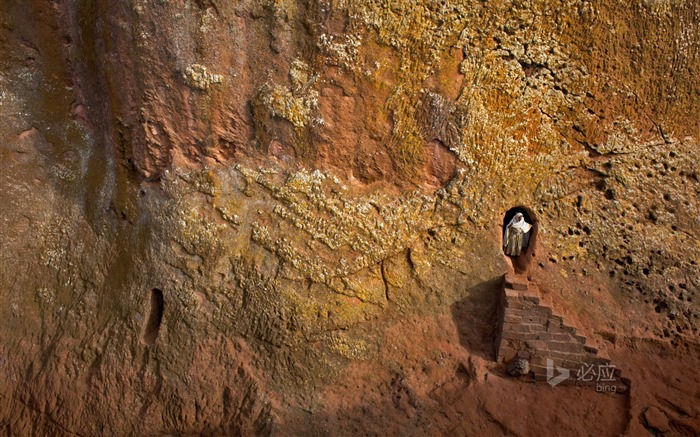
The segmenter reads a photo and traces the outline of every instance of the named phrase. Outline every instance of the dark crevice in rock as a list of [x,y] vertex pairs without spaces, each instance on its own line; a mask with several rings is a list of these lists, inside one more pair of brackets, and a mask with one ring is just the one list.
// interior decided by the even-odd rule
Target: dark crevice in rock
[[160,330],[164,308],[164,300],[162,291],[156,288],[151,290],[150,305],[150,314],[144,331],[143,342],[148,345],[154,345]]

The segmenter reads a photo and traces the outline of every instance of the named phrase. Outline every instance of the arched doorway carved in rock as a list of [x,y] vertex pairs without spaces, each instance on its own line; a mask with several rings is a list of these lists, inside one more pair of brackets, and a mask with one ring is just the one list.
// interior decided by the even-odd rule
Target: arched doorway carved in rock
[[[527,247],[524,248],[519,256],[505,256],[510,260],[514,270],[517,273],[524,274],[528,272],[532,263],[536,253],[538,233],[538,221],[533,211],[527,207],[521,206],[516,206],[506,211],[503,217],[502,228],[502,234],[505,235],[505,229],[518,212],[522,214],[526,222],[533,226],[529,232],[529,239],[527,243]],[[502,241],[502,247],[504,247],[506,242]]]

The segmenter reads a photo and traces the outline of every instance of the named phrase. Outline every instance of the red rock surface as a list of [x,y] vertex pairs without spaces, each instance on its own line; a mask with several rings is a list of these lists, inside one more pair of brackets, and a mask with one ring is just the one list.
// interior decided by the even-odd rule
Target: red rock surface
[[[0,430],[5,435],[559,435],[699,435],[700,283],[698,140],[700,133],[700,4],[675,1],[429,1],[185,0],[9,1],[0,5]],[[631,382],[626,393],[597,393],[595,387],[555,386],[508,377],[494,350],[500,280],[515,264],[557,307],[574,316]],[[502,254],[502,224],[507,211],[516,206],[529,213],[537,233],[524,259],[512,261]]]

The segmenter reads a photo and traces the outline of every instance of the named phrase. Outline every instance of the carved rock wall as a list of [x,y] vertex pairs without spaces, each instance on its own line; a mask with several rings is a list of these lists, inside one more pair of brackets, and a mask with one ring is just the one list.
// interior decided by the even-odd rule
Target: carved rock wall
[[[699,39],[700,6],[695,1],[402,1],[248,0],[8,1],[0,5],[0,265],[0,428],[8,434],[156,434],[163,433],[264,434],[331,429],[337,433],[383,429],[382,418],[365,419],[364,405],[377,405],[397,431],[430,429],[431,422],[447,432],[465,422],[502,434],[517,428],[498,408],[508,392],[521,389],[500,378],[492,358],[499,278],[511,267],[501,252],[502,215],[513,206],[527,206],[538,219],[538,251],[529,272],[544,291],[559,291],[558,301],[601,339],[627,338],[657,342],[659,350],[685,364],[696,361],[700,266],[698,207]],[[614,433],[655,398],[649,393],[629,404],[582,393],[560,392],[547,399],[554,405],[583,398],[587,405],[570,425],[573,433]],[[662,406],[672,422],[693,428],[694,410]],[[162,315],[155,339],[150,325],[153,289],[162,291]],[[666,386],[667,398],[691,399],[695,384]],[[639,361],[631,342],[622,344],[632,364]],[[599,411],[602,418],[594,432],[583,428]]]

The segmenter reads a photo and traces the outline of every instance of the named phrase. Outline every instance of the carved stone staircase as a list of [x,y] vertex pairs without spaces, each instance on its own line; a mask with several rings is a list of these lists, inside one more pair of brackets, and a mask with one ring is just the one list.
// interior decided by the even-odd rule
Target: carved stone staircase
[[568,373],[570,375],[560,384],[593,385],[600,391],[609,391],[617,393],[627,390],[630,381],[621,377],[620,369],[614,367],[603,344],[596,344],[576,320],[575,316],[556,307],[550,295],[541,293],[537,285],[521,275],[505,274],[504,278],[498,316],[501,328],[496,338],[497,362],[508,362],[517,357],[529,360],[531,373],[537,381],[549,381],[554,374]]

